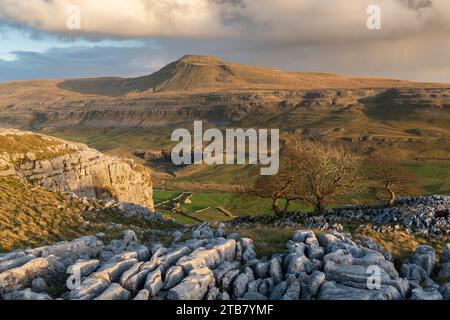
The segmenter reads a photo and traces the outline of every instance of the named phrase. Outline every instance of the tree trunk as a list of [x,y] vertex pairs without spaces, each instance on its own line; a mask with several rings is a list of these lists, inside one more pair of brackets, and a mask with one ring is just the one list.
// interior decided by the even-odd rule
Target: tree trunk
[[314,208],[315,206],[315,212],[321,214],[323,213],[325,209],[323,204],[321,200],[319,200],[315,203]]
[[286,200],[285,207],[284,205],[283,213],[284,215],[288,213],[289,206],[291,202],[291,200]]
[[274,197],[272,203],[272,209],[276,216],[278,217],[283,216],[283,212],[282,211],[279,207],[278,205],[279,197]]
[[390,200],[389,198],[388,205],[390,206],[394,205],[396,199],[396,195],[394,191],[388,186],[387,188],[387,192],[388,191],[390,195]]

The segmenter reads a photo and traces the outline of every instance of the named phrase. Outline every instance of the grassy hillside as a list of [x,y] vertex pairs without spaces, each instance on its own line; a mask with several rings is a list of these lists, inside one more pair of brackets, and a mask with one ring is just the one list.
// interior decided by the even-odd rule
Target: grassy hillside
[[[77,237],[87,235],[94,235],[99,232],[106,232],[106,240],[120,237],[124,229],[134,229],[139,235],[144,235],[144,231],[151,229],[169,229],[175,226],[169,222],[162,223],[145,221],[137,218],[127,218],[121,213],[111,209],[104,209],[100,205],[92,204],[96,211],[89,211],[87,207],[83,202],[70,199],[65,194],[50,192],[44,189],[27,183],[15,178],[0,178],[0,252],[7,252],[18,248],[35,247],[65,240],[71,240]],[[156,240],[166,241],[161,238]]]
[[19,180],[11,178],[0,178],[0,251],[8,251],[25,246],[36,246],[59,241],[65,239],[70,239],[82,235],[87,231],[83,224],[81,206],[67,200],[61,194],[49,192],[41,188],[32,186]]

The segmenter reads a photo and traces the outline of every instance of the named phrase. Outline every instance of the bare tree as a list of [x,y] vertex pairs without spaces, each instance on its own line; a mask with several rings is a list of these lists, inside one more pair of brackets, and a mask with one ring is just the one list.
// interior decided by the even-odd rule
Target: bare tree
[[411,189],[415,179],[407,170],[402,167],[398,157],[393,154],[389,154],[378,152],[369,157],[366,161],[367,174],[369,178],[382,184],[383,188],[389,196],[388,201],[388,205],[392,206],[395,202],[398,192],[406,191]]
[[358,184],[360,175],[360,160],[358,156],[347,150],[342,147],[316,142],[295,139],[291,145],[289,154],[296,159],[296,164],[298,172],[298,178],[294,184],[293,189],[303,202],[307,203],[314,207],[316,212],[323,212],[326,205],[356,188]]
[[[296,169],[296,163],[294,159],[287,157],[282,157],[280,165],[280,170],[275,176],[260,176],[253,185],[243,189],[245,193],[254,195],[263,198],[267,198],[272,200],[271,207],[276,216],[284,216],[288,211],[291,203],[296,200],[300,200],[300,198],[293,188],[295,182],[298,178],[298,172]],[[280,201],[285,200],[284,206],[280,206]]]
[[[290,138],[281,154],[280,172],[275,176],[259,177],[247,192],[263,198],[272,198],[272,209],[277,216],[284,215],[293,201],[300,201],[312,205],[316,212],[322,212],[326,204],[354,188],[358,179],[359,158],[353,154],[341,148],[316,142],[304,141],[298,138]],[[285,205],[281,208],[279,204],[281,200],[286,200]]]

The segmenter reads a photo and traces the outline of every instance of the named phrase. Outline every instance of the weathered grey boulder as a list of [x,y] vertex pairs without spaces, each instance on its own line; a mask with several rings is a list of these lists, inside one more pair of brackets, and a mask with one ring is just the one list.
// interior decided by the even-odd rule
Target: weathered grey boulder
[[197,229],[192,232],[192,238],[195,239],[210,239],[214,238],[214,233],[209,226],[205,225],[202,225]]
[[415,264],[407,263],[403,263],[400,269],[400,274],[401,276],[410,280],[421,282],[426,280],[427,278],[428,280],[428,275],[426,271],[421,267]]
[[121,286],[117,283],[113,283],[101,294],[97,297],[96,296],[95,300],[129,300],[131,296],[131,293],[127,290],[126,290]]
[[218,238],[224,238],[226,235],[226,233],[224,229],[222,228],[218,228],[215,233],[215,237]]
[[140,289],[143,285],[149,273],[153,271],[157,268],[157,264],[153,261],[150,261],[145,263],[139,262],[134,265],[129,269],[123,273],[120,279],[120,284],[126,289],[132,292],[135,292]]
[[20,300],[25,301],[23,300],[32,301],[53,300],[48,294],[34,292],[29,288],[26,289],[20,291],[16,291],[9,294],[5,295],[5,300]]
[[74,289],[69,292],[69,299],[74,300],[91,300],[99,295],[108,288],[109,282],[99,278],[87,278],[82,282],[80,286]]
[[183,268],[179,266],[173,266],[166,272],[165,279],[165,284],[164,289],[167,290],[172,288],[181,282],[185,276],[185,274]]
[[227,235],[227,239],[232,239],[238,242],[238,241],[240,238],[240,234],[236,232],[232,232],[234,233],[231,233]]
[[294,277],[294,280],[290,281],[289,285],[285,293],[282,297],[282,300],[298,300],[300,297],[301,289],[301,285],[299,281],[297,281]]
[[217,298],[217,300],[225,301],[229,301],[230,299],[230,297],[228,293],[226,292],[222,292]]
[[209,268],[205,267],[204,268],[196,269],[192,270],[189,274],[182,282],[173,288],[169,290],[167,295],[167,299],[172,300],[200,300],[204,299],[208,291],[208,289],[215,281],[213,273]]
[[151,251],[152,256],[151,256],[150,260],[154,260],[164,255],[169,252],[169,249],[165,247],[164,247],[160,244],[156,244],[152,246],[150,251]]
[[89,260],[79,259],[72,265],[67,268],[67,273],[72,274],[78,274],[82,277],[87,277],[99,267],[100,261],[96,259]]
[[357,247],[356,243],[346,236],[337,232],[333,232],[332,234],[318,235],[318,240],[321,246],[326,248],[325,249],[325,253],[330,253],[343,249],[347,249],[351,247]]
[[440,261],[441,264],[445,264],[450,262],[450,244],[446,244],[446,245],[443,250]]
[[274,281],[277,284],[284,280],[283,270],[282,269],[280,261],[277,259],[272,259],[270,263],[270,275],[271,277]]
[[122,261],[109,263],[91,275],[91,277],[101,279],[107,282],[118,282],[123,273],[129,269],[138,262],[137,259],[132,258],[134,259],[130,259]]
[[254,247],[253,242],[251,239],[247,238],[241,238],[240,241],[242,248],[242,260],[247,263],[248,262],[249,262],[257,257],[255,250],[254,252]]
[[442,295],[444,300],[450,300],[450,283],[447,283],[442,286],[441,287],[439,290]]
[[151,298],[157,296],[160,291],[164,287],[163,276],[160,268],[157,269],[149,273],[146,278],[144,288],[148,290]]
[[236,298],[240,298],[247,292],[247,288],[249,283],[254,280],[251,269],[247,268],[245,273],[239,274],[235,280],[233,284],[233,293]]
[[206,300],[215,301],[213,300],[218,300],[219,297],[221,293],[220,292],[219,288],[218,288],[214,286],[210,288],[207,294]]
[[342,284],[337,284],[333,281],[325,281],[321,286],[318,294],[316,299],[323,300],[397,300],[401,299],[401,295],[399,294],[398,290],[391,286],[383,286],[379,289],[369,290],[347,286]]
[[316,238],[315,234],[313,231],[299,230],[300,231],[296,231],[293,236],[292,239],[294,242],[305,243],[305,240],[310,237]]
[[430,276],[434,268],[435,264],[435,251],[432,247],[425,245],[421,245],[416,248],[416,249],[413,255],[409,258],[410,263],[415,264],[419,266],[426,271],[428,277],[429,276]]
[[322,269],[322,261],[316,260],[318,259],[313,259],[312,261],[308,261],[305,265],[305,269],[308,274],[310,274],[314,272],[314,271],[318,271]]
[[145,246],[140,244],[136,244],[132,246],[131,245],[130,250],[131,252],[135,252],[137,255],[138,262],[139,261],[147,261],[150,259],[151,255],[151,253],[148,247]]
[[34,249],[27,251],[30,254],[40,257],[56,256],[62,259],[65,259],[73,262],[79,259],[90,259],[98,255],[102,251],[104,247],[102,242],[93,236],[86,236],[74,240],[70,242],[60,242],[55,244]]
[[274,280],[271,278],[267,278],[263,280],[260,286],[258,292],[265,296],[269,296],[270,294],[273,290],[275,286]]
[[353,264],[353,256],[345,251],[341,249],[340,249],[325,255],[324,258],[324,265],[326,266],[330,261],[335,263],[338,264],[345,264],[349,265]]
[[134,251],[125,251],[124,252],[120,252],[120,253],[115,255],[111,258],[105,262],[101,263],[101,267],[103,267],[106,265],[115,263],[120,262],[126,260],[133,259],[138,260],[138,253]]
[[19,267],[32,260],[36,258],[35,256],[31,254],[25,255],[26,254],[22,252],[16,254],[10,255],[11,259],[5,259],[1,262],[0,263],[0,273],[1,273],[10,269],[14,268]]
[[322,261],[324,256],[324,249],[318,246],[309,246],[307,250],[307,256],[312,260],[316,259],[317,260]]
[[32,280],[32,291],[38,293],[42,293],[46,291],[48,287],[46,282],[43,278],[39,277]]
[[16,251],[12,251],[14,252],[0,254],[0,264],[6,261],[11,260],[12,260],[26,256],[26,253],[22,251],[18,250]]
[[258,279],[250,282],[247,287],[247,292],[259,292],[259,289],[263,281],[262,279]]
[[147,289],[143,289],[138,292],[138,293],[134,298],[133,300],[140,301],[145,301],[149,300],[150,296],[150,294],[148,290]]
[[302,285],[301,296],[303,300],[310,300],[314,298],[317,294],[320,288],[320,287],[325,280],[326,278],[325,274],[319,271],[316,271],[305,279],[305,283]]
[[126,247],[133,245],[137,243],[138,243],[138,238],[136,234],[133,230],[125,230],[123,234],[123,242]]
[[[364,267],[360,265],[337,264],[332,261],[328,261],[325,266],[324,270],[327,280],[334,281],[339,284],[344,284],[356,288],[367,289],[371,279],[374,274]],[[397,294],[405,298],[408,293],[409,289],[409,282],[405,279],[398,278],[392,279],[390,277],[381,267],[379,270],[379,281],[382,286],[391,286],[398,291]]]
[[439,272],[439,277],[444,278],[449,278],[450,280],[450,262],[449,262],[442,265],[441,264],[441,268]]
[[212,249],[215,249],[218,253],[220,257],[220,262],[231,261],[235,260],[236,242],[236,241],[232,239],[228,240],[222,239],[217,239],[212,245]]
[[177,265],[182,267],[187,275],[191,270],[207,267],[213,269],[221,263],[221,257],[216,249],[210,249],[208,250],[204,248],[199,248],[193,252],[189,255],[183,257],[178,260]]
[[246,292],[243,297],[239,299],[244,300],[259,301],[263,301],[268,299],[267,297],[258,292]]
[[190,248],[186,246],[182,246],[175,249],[156,259],[154,260],[163,268],[161,269],[166,270],[179,261],[179,259],[187,255],[191,252]]
[[210,240],[206,239],[190,239],[186,241],[183,244],[193,251],[202,247],[204,247],[208,244]]
[[213,272],[216,279],[216,282],[219,286],[222,285],[222,280],[225,275],[226,274],[230,271],[238,269],[240,265],[240,263],[236,261],[235,262],[231,262],[227,261],[217,267]]
[[416,288],[412,290],[411,300],[442,300],[443,298],[441,294],[437,289],[433,288],[424,289],[420,288]]
[[222,277],[222,287],[224,291],[230,291],[232,288],[233,283],[238,276],[239,276],[240,272],[239,270],[232,270],[228,272]]
[[387,261],[385,257],[382,253],[370,250],[361,250],[357,253],[352,253],[353,256],[352,263],[356,265],[360,265],[366,268],[373,266],[377,266],[384,270],[391,278],[395,278],[399,276],[399,275],[394,265],[391,261]]
[[241,261],[242,261],[243,249],[241,242],[240,241],[236,243],[236,251],[235,256],[236,260]]
[[287,290],[289,285],[288,284],[286,281],[282,281],[275,286],[270,295],[269,300],[281,300],[282,298],[285,294]]
[[292,241],[288,241],[287,246],[288,252],[294,254],[304,255],[306,251],[308,246],[303,243],[294,242]]
[[179,231],[174,231],[172,234],[172,239],[173,243],[177,243],[181,241],[183,237],[183,233]]
[[260,279],[264,279],[268,277],[270,274],[270,263],[268,262],[257,262],[254,267],[256,278]]
[[286,257],[287,259],[287,272],[285,272],[289,275],[298,275],[303,271],[306,269],[306,264],[311,261],[304,255],[296,254],[291,254]]
[[54,276],[56,272],[54,268],[54,265],[57,260],[55,256],[50,256],[45,258],[37,258],[30,261],[19,267],[14,268],[6,271],[0,274],[0,296],[4,294],[9,293],[13,291],[17,291],[31,284],[32,280],[38,277],[46,279],[50,278]]

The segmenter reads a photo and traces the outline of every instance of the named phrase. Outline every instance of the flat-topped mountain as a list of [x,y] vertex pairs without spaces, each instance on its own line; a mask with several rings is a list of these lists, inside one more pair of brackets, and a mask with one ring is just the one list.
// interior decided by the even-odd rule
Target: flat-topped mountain
[[[340,106],[345,110],[363,108],[364,114],[378,119],[380,109],[388,116],[401,114],[409,117],[416,114],[417,107],[436,107],[448,109],[450,93],[450,84],[424,83],[378,78],[345,76],[328,73],[310,73],[288,72],[262,67],[243,65],[224,61],[212,56],[189,55],[169,64],[153,74],[135,78],[98,78],[63,80],[41,80],[0,83],[0,126],[24,129],[40,129],[52,127],[92,126],[97,127],[150,127],[171,124],[200,118],[214,122],[234,122],[247,119],[242,125],[256,125],[272,120],[271,124],[292,129],[309,123],[309,119],[297,119],[296,114],[317,112],[318,108],[327,114]],[[278,115],[286,112],[293,116],[286,119]],[[437,118],[445,120],[448,112]],[[424,118],[420,113],[420,121],[429,121]],[[396,103],[385,105],[389,101]]]
[[297,72],[287,72],[264,67],[244,65],[221,60],[217,57],[196,55],[187,55],[169,64],[152,74],[134,78],[123,78],[115,77],[62,80],[22,81],[0,83],[0,96],[2,100],[14,103],[18,101],[56,101],[66,99],[75,99],[90,96],[100,96],[115,97],[129,95],[133,97],[157,93],[206,92],[273,90],[351,89],[364,88],[382,89],[391,88],[416,88],[449,87],[445,84],[421,83],[399,80],[369,77],[362,77],[346,76],[329,73]]
[[406,81],[387,79],[343,76],[329,73],[309,73],[287,72],[263,67],[243,65],[224,61],[212,56],[189,55],[169,64],[151,75],[135,78],[101,78],[70,80],[58,84],[59,88],[86,94],[95,94],[111,96],[123,95],[131,92],[142,93],[193,91],[203,91],[253,90],[282,89],[318,89],[341,88],[381,88],[426,87],[430,84],[414,83]]

